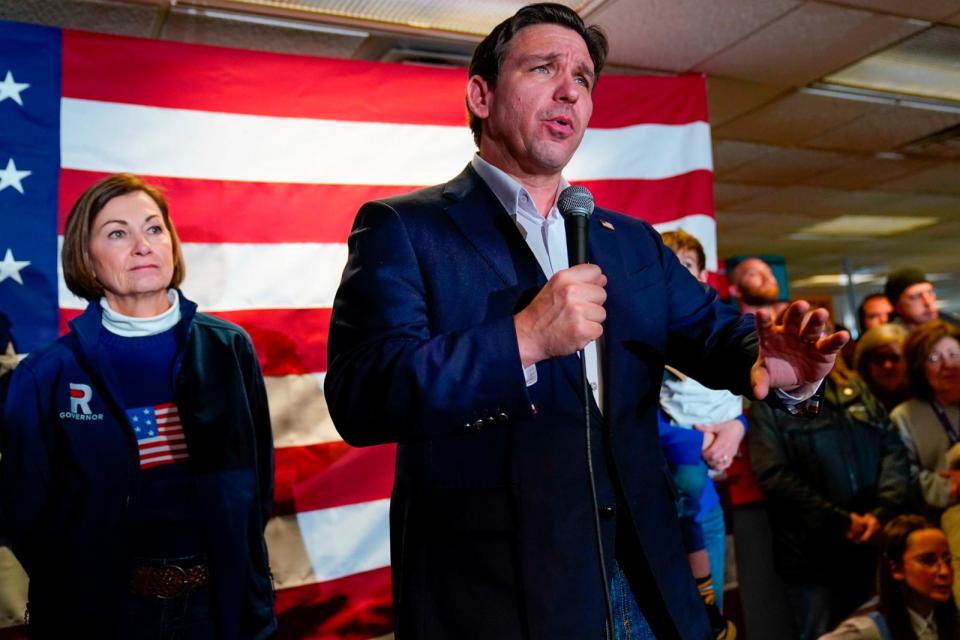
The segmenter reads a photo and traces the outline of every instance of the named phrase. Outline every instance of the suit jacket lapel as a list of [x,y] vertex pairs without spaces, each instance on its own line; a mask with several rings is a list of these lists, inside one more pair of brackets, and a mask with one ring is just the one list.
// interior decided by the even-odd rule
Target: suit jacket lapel
[[451,202],[446,208],[447,213],[486,262],[506,285],[524,290],[543,285],[546,279],[515,223],[492,192],[469,165],[460,175],[445,185],[444,196]]

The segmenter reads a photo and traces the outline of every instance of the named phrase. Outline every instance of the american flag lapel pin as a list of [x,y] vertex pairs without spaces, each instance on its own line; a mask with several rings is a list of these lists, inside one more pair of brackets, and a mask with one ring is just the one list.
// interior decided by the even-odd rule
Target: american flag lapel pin
[[615,229],[614,225],[610,222],[606,220],[600,220],[600,225],[604,228],[610,231],[614,231]]

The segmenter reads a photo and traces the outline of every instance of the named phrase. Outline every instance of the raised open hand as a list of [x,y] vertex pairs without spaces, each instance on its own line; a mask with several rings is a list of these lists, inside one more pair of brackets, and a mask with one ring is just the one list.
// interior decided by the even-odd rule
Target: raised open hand
[[833,368],[837,355],[850,338],[849,332],[841,331],[824,336],[829,315],[825,309],[810,310],[810,303],[801,300],[791,303],[785,312],[782,324],[776,324],[769,310],[759,310],[756,315],[760,349],[759,356],[751,371],[751,379],[754,397],[762,400],[771,389],[779,389],[792,394],[799,392],[804,395],[811,385],[817,385]]

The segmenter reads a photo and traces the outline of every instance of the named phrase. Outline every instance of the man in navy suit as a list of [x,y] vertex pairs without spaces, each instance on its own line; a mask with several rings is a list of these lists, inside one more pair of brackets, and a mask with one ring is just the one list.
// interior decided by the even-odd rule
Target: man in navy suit
[[[769,388],[784,388],[800,399],[813,394],[847,335],[822,336],[827,317],[801,302],[791,308],[784,325],[774,326],[769,315],[758,315],[759,339],[752,323],[703,290],[646,223],[598,208],[589,222],[591,263],[568,268],[563,224],[555,203],[566,182],[560,174],[579,144],[592,112],[591,94],[608,50],[605,37],[563,5],[529,5],[500,25],[479,45],[470,67],[466,99],[479,152],[461,174],[448,183],[361,207],[349,240],[349,258],[333,308],[325,392],[332,417],[344,439],[354,445],[399,442],[390,520],[397,640],[463,639],[600,640],[604,635],[606,594],[612,598],[616,638],[707,638],[708,625],[681,546],[675,504],[658,441],[657,400],[665,361],[708,385],[763,398]],[[585,347],[590,429],[586,430],[579,350]],[[598,536],[608,577],[602,579]],[[594,480],[588,474],[587,441]]]

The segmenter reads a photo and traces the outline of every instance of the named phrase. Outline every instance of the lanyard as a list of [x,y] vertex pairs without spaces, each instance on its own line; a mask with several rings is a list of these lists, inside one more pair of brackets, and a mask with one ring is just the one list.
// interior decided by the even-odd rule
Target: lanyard
[[936,400],[931,400],[930,405],[940,422],[950,442],[951,446],[957,443],[960,438],[960,434],[958,434],[957,429],[950,421],[943,407]]

